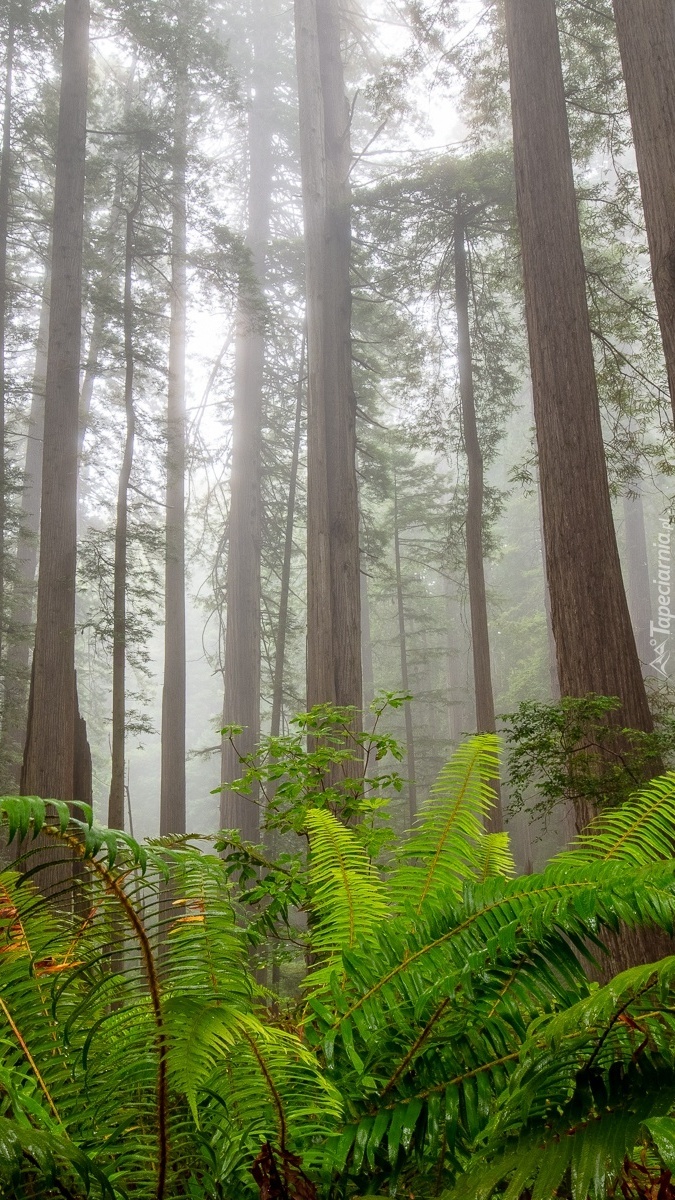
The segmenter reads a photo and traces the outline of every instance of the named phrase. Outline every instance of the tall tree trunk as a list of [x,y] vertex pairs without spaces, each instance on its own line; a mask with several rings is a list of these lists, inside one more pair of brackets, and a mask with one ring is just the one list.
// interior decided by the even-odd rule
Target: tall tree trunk
[[66,0],[54,198],[51,303],[46,386],[39,578],[29,722],[22,776],[22,792],[60,799],[73,799],[76,737],[75,618],[78,417],[82,294],[82,261],[90,0]]
[[623,501],[626,557],[628,602],[643,675],[647,676],[652,673],[649,665],[653,655],[650,645],[651,595],[648,555],[641,484],[636,480],[633,484],[634,495],[625,495]]
[[5,648],[6,625],[5,594],[6,585],[5,542],[7,515],[6,376],[6,336],[8,312],[8,247],[10,204],[12,95],[15,31],[15,13],[13,0],[9,1],[7,20],[7,37],[5,51],[5,82],[2,129],[2,145],[0,161],[0,662]]
[[[104,305],[99,304],[95,307],[94,316],[80,393],[78,454],[81,459],[90,416],[94,390],[99,371],[99,362],[105,330],[110,314]],[[117,169],[108,227],[105,233],[102,248],[105,266],[101,281],[105,287],[110,284],[113,271],[112,262],[120,224],[126,221],[126,212],[122,205],[125,182],[125,167],[123,158]],[[137,65],[137,52],[133,51],[125,88],[122,116],[122,126],[126,128],[131,116]],[[86,493],[86,483],[80,470],[80,501]]]
[[[622,698],[619,720],[627,726],[650,731],[652,724],[624,590],[608,484],[585,286],[584,264],[576,205],[555,4],[555,0],[506,0],[506,23],[510,65],[518,214],[521,233],[526,307],[538,447],[547,568],[562,696],[583,696],[590,692]],[[673,942],[650,931],[623,929],[620,935],[605,935],[611,950],[610,972],[660,957],[671,951]],[[582,827],[593,812],[577,808],[577,823]]]
[[303,332],[300,367],[296,399],[296,406],[286,519],[284,547],[280,588],[280,594],[275,656],[272,706],[270,732],[273,737],[279,736],[281,725],[281,715],[283,703],[283,687],[286,651],[287,631],[296,500],[302,420],[303,397],[306,371],[306,336]]
[[[455,276],[459,377],[463,435],[468,465],[468,493],[466,523],[466,554],[471,626],[477,733],[493,733],[496,729],[496,722],[492,679],[483,544],[484,468],[476,417],[469,311],[469,280],[467,260],[465,220],[458,208],[454,224]],[[497,801],[488,821],[491,832],[501,831],[503,827],[499,781],[492,782]]]
[[[97,308],[94,316],[85,365],[80,396],[78,450],[80,457],[82,454],[86,433],[89,422],[95,385],[99,370],[99,361],[106,319],[106,315],[102,308]],[[116,222],[110,221],[113,228]]]
[[307,705],[328,702],[361,708],[360,562],[355,423],[356,409],[351,370],[350,213],[350,115],[344,85],[338,0],[295,0],[296,43],[299,93],[300,138],[306,257],[309,383],[308,396],[308,564]]
[[21,760],[26,734],[30,655],[30,637],[33,629],[34,607],[40,521],[40,496],[43,454],[45,396],[50,303],[50,269],[47,265],[43,289],[28,425],[15,568],[11,604],[10,634],[8,638],[4,680],[3,707],[2,758],[8,785],[16,789],[20,786]]
[[613,0],[613,4],[626,88],[649,245],[655,294],[665,354],[673,413],[675,418],[675,9],[671,0]]
[[652,724],[623,585],[608,484],[585,286],[584,264],[578,222],[555,6],[555,0],[506,0],[506,17],[510,64],[518,211],[521,234],[526,307],[538,445],[546,560],[562,695],[582,696],[590,692],[621,697],[621,723],[648,731]]
[[116,513],[114,559],[113,605],[112,698],[112,762],[107,824],[112,828],[124,829],[125,787],[126,666],[127,640],[126,612],[128,561],[128,494],[133,462],[136,421],[133,392],[134,378],[134,340],[133,270],[135,234],[135,219],[141,202],[141,161],[139,157],[138,189],[135,204],[127,211],[126,224],[123,317],[125,364],[125,384],[124,391],[126,428],[122,461],[119,474]]
[[[249,111],[249,177],[247,247],[249,251],[252,278],[242,284],[236,337],[231,480],[230,527],[227,574],[227,611],[224,679],[224,722],[244,727],[237,747],[242,754],[252,753],[260,738],[261,619],[261,472],[262,396],[265,359],[265,322],[263,303],[267,249],[269,239],[273,162],[272,152],[274,81],[268,57],[268,31],[260,30],[256,41],[252,99]],[[259,841],[260,824],[256,797],[244,797],[224,789],[221,795],[221,826],[239,829],[246,839]],[[241,774],[239,759],[229,740],[224,738],[222,754],[222,783],[229,784]]]
[[550,590],[546,562],[546,550],[541,495],[541,487],[538,480],[537,492],[539,524],[540,544],[544,581],[544,606],[546,625],[548,661],[551,700],[560,700],[560,688],[555,640],[553,629]]
[[169,343],[169,381],[167,403],[167,446],[164,676],[162,702],[160,829],[161,835],[186,832],[186,661],[185,566],[186,378],[185,372],[187,281],[186,266],[187,234],[186,186],[189,99],[187,75],[178,79],[175,111],[171,269],[171,301]]
[[[409,684],[406,631],[401,559],[399,519],[396,479],[394,479],[394,538],[396,586],[401,676],[402,690],[409,694]],[[411,704],[409,700],[404,705],[404,715],[406,742],[406,752],[408,784],[409,820],[413,823],[417,813],[417,797],[415,751]]]
[[368,575],[362,563],[360,577],[362,632],[362,660],[363,702],[365,710],[373,703],[375,693],[373,648],[370,615],[370,609]]

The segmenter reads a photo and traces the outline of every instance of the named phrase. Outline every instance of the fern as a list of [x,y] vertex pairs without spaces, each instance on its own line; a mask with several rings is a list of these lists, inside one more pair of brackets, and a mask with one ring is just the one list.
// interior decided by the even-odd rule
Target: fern
[[671,1000],[675,976],[675,957],[661,963],[625,971],[605,987],[556,1016],[534,1022],[522,1047],[517,1066],[483,1135],[484,1147],[474,1157],[474,1166],[457,1187],[457,1195],[485,1200],[498,1185],[508,1182],[506,1196],[518,1197],[527,1187],[538,1200],[550,1200],[569,1171],[575,1200],[604,1197],[616,1184],[627,1163],[644,1156],[649,1134],[658,1148],[671,1127],[664,1115],[675,1105],[675,1084],[673,1080],[675,1023]]
[[516,875],[516,868],[510,845],[510,839],[508,833],[492,833],[484,836],[478,843],[475,867],[477,879],[483,881],[491,877],[498,876],[510,877]]
[[484,734],[461,745],[441,772],[422,808],[416,825],[401,849],[399,870],[392,875],[391,886],[397,903],[418,913],[435,904],[445,891],[460,892],[466,878],[482,874],[485,864],[483,843],[485,838],[484,821],[494,803],[494,794],[489,784],[499,775],[497,736]]
[[311,849],[309,881],[312,907],[317,919],[312,938],[313,949],[330,960],[342,952],[369,940],[374,930],[379,927],[389,914],[386,896],[378,875],[352,830],[341,823],[328,810],[316,809],[308,812],[305,822]]
[[[251,972],[246,936],[222,861],[183,840],[144,845],[94,825],[90,813],[67,823],[65,809],[47,819],[40,800],[0,801],[0,812],[16,836],[42,830],[39,855],[29,839],[20,871],[0,875],[0,1186],[47,1200],[60,1188],[75,1196],[160,1198],[212,1194],[231,1200],[256,1193],[251,1170],[263,1148],[286,1163],[299,1156],[325,1196],[408,1191],[488,1200],[493,1191],[514,1200],[529,1188],[533,1200],[547,1200],[563,1187],[577,1200],[598,1200],[614,1187],[637,1195],[639,1170],[655,1179],[667,1168],[675,1094],[675,958],[626,972],[601,989],[590,985],[583,966],[606,932],[627,924],[675,927],[675,861],[670,851],[675,777],[656,781],[622,808],[603,814],[591,831],[538,875],[514,879],[506,838],[484,833],[483,821],[496,768],[493,742],[475,738],[449,765],[401,856],[391,887],[383,883],[355,833],[326,810],[308,812],[311,968],[300,1015],[291,1006],[271,1009]],[[46,838],[81,859],[74,910],[51,910],[37,889]]]
[[[31,1195],[52,1197],[52,1186],[80,1197],[74,1175],[86,1180],[85,1190],[122,1198],[130,1194],[156,1199],[192,1193],[201,1178],[214,1180],[231,1196],[256,1192],[250,1169],[263,1144],[270,1142],[284,1152],[307,1154],[309,1163],[338,1118],[341,1102],[311,1053],[291,1030],[276,1028],[256,1012],[257,988],[249,970],[246,944],[234,922],[230,892],[221,862],[186,843],[140,847],[129,838],[84,822],[43,823],[39,802],[0,803],[16,832],[31,833],[24,820],[81,859],[84,874],[77,875],[78,911],[52,911],[33,885],[15,872],[0,875],[1,957],[4,1013],[0,1011],[0,1081],[8,1071],[14,1089],[0,1089],[0,1117],[13,1123],[0,1164],[0,1186],[30,1181]],[[23,861],[37,881],[46,857],[42,846],[35,871],[30,844]],[[21,1130],[34,1134],[32,1151]]]
[[622,862],[629,866],[639,867],[659,859],[671,859],[675,850],[675,773],[670,772],[662,777],[653,780],[629,801],[618,808],[603,811],[591,824],[587,831],[579,836],[570,848],[557,855],[553,861],[565,869],[581,867],[590,862],[607,861]]

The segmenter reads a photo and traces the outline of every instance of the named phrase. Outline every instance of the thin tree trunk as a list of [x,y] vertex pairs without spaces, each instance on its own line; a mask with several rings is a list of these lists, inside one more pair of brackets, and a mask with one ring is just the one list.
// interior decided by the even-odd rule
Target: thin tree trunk
[[[492,679],[483,544],[484,469],[476,416],[469,314],[469,282],[466,246],[466,226],[462,214],[458,211],[454,225],[455,274],[459,377],[463,435],[468,465],[468,493],[466,523],[466,554],[470,612],[477,733],[495,733],[496,723]],[[503,821],[499,780],[492,782],[497,801],[488,821],[490,831],[503,831]]]
[[608,484],[585,286],[584,265],[578,221],[554,0],[507,0],[506,11],[511,80],[518,211],[522,242],[526,308],[538,446],[547,570],[562,695],[581,696],[591,692],[622,698],[621,723],[649,731],[652,723],[634,640],[622,577]]
[[183,76],[178,80],[175,112],[171,270],[171,302],[169,344],[169,381],[167,403],[167,450],[165,588],[165,638],[162,707],[160,829],[161,835],[186,832],[186,689],[185,534],[186,413],[185,404],[186,378],[185,372],[187,284],[186,262],[187,240],[186,183],[189,99],[187,77]]
[[[396,482],[394,478],[394,533],[395,567],[401,677],[402,688],[405,693],[409,693],[409,684],[406,631],[401,560],[398,503]],[[409,819],[412,826],[417,813],[417,797],[415,751],[411,704],[407,700],[404,704],[404,715],[406,742],[406,752],[408,783]]]
[[292,454],[290,472],[283,559],[280,586],[280,594],[275,657],[272,706],[270,732],[274,738],[280,735],[283,702],[283,687],[286,652],[287,630],[296,500],[302,418],[303,398],[306,370],[306,335],[303,333],[297,392]]
[[125,361],[125,386],[124,391],[126,431],[118,484],[115,535],[113,597],[112,706],[112,762],[107,824],[112,828],[124,829],[125,787],[126,664],[127,638],[126,606],[128,554],[128,493],[133,462],[136,421],[133,396],[134,374],[134,341],[133,269],[135,236],[135,220],[141,201],[141,161],[139,157],[138,189],[135,204],[127,211],[126,224],[123,320]]
[[[265,358],[265,321],[263,303],[273,175],[272,135],[273,127],[274,81],[268,58],[268,31],[261,28],[256,41],[252,100],[249,112],[249,180],[247,245],[250,255],[252,280],[241,287],[235,354],[230,519],[227,576],[227,611],[224,680],[224,723],[243,726],[243,734],[236,740],[240,754],[253,752],[260,738],[261,616],[261,472],[262,398]],[[245,839],[257,842],[261,831],[256,797],[243,797],[225,789],[221,794],[221,826],[240,830]],[[241,776],[239,758],[228,738],[223,740],[221,777],[224,785]]]
[[86,433],[89,422],[94,389],[99,369],[99,360],[105,326],[105,314],[100,308],[95,311],[84,371],[80,396],[79,417],[78,454],[82,455]]
[[14,3],[10,0],[7,19],[7,38],[5,52],[5,80],[0,167],[0,662],[5,647],[6,627],[5,595],[6,583],[5,554],[5,540],[7,516],[6,375],[6,335],[8,315],[8,245],[10,206],[11,148],[12,92],[14,57],[15,25]]
[[54,200],[51,304],[46,389],[39,576],[36,629],[28,729],[22,776],[22,792],[62,799],[73,799],[76,731],[75,628],[78,415],[82,297],[82,261],[90,0],[66,0]]
[[362,629],[362,658],[363,702],[365,710],[373,703],[375,693],[374,678],[374,663],[370,611],[369,588],[368,582],[369,576],[362,566],[360,577]]
[[612,0],[625,81],[650,252],[654,288],[666,361],[673,413],[675,418],[675,9],[672,0]]
[[11,604],[10,634],[8,638],[4,680],[3,706],[2,757],[7,783],[16,788],[20,786],[21,758],[26,736],[30,657],[30,640],[33,627],[40,516],[40,495],[43,453],[45,394],[50,303],[50,269],[47,265],[44,280],[26,444],[20,516]]
[[647,542],[646,536],[642,492],[639,480],[633,483],[634,495],[625,495],[623,500],[626,558],[628,582],[627,590],[629,607],[639,656],[644,676],[651,675],[650,662],[653,656],[650,645],[651,595]]
[[546,624],[548,661],[551,700],[560,700],[560,688],[555,640],[553,629],[550,590],[546,562],[546,550],[541,495],[541,487],[538,481],[538,488],[537,492],[541,556],[543,569],[544,597],[544,604]]
[[341,55],[338,0],[295,0],[296,45],[298,72],[301,158],[305,228],[309,378],[308,401],[308,559],[307,705],[330,702],[362,708],[359,532],[355,426],[356,406],[351,374],[350,210],[350,120]]
[[[99,360],[107,321],[109,314],[102,305],[95,309],[80,395],[78,455],[81,459],[90,416],[95,385],[99,370]],[[117,169],[114,195],[111,206],[110,218],[103,244],[104,257],[107,249],[109,257],[113,252],[121,219],[126,220],[126,213],[122,206],[125,171],[123,163]],[[125,128],[131,116],[134,84],[137,66],[137,53],[133,52],[125,89],[122,124]],[[102,282],[106,285],[110,283],[112,270],[107,260]],[[81,499],[83,494],[82,475],[80,471]]]

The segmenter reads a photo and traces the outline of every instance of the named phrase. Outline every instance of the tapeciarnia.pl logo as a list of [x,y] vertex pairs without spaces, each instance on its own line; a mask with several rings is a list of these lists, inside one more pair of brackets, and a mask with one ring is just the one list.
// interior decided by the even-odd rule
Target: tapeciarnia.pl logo
[[671,655],[669,644],[671,633],[671,623],[675,618],[675,614],[671,612],[671,575],[672,567],[671,528],[668,519],[662,518],[660,523],[662,527],[656,545],[658,556],[657,579],[653,580],[658,586],[658,620],[650,622],[650,643],[655,655],[650,665],[653,670],[664,678],[670,677],[667,668]]

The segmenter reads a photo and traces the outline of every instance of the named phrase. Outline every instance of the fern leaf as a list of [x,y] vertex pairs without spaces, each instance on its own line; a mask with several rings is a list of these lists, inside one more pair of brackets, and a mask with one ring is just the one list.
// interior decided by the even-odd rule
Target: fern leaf
[[306,826],[310,843],[310,888],[313,909],[319,921],[312,937],[313,948],[329,960],[354,947],[368,942],[389,913],[385,891],[377,873],[352,830],[342,824],[329,811],[316,809],[307,813]]
[[442,893],[449,891],[459,894],[466,879],[481,875],[485,865],[485,853],[481,846],[486,836],[484,821],[494,802],[494,794],[489,783],[498,776],[498,738],[485,733],[462,744],[442,770],[421,810],[418,820],[401,852],[401,865],[391,879],[391,887],[397,902],[419,913]]
[[509,834],[505,832],[486,834],[479,842],[476,849],[476,877],[481,881],[497,876],[511,877],[516,875],[516,865],[511,851]]
[[580,867],[593,862],[623,862],[632,866],[640,867],[659,860],[671,858],[675,850],[675,772],[669,772],[664,776],[654,779],[630,800],[617,808],[603,811],[566,851],[559,853],[552,862],[564,868]]

